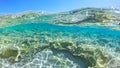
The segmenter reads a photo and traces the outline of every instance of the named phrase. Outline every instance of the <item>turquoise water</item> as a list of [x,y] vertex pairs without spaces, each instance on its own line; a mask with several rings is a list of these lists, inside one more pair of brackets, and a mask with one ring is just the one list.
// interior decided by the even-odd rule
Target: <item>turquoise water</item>
[[[0,28],[1,33],[0,34],[5,35],[8,33],[8,36],[12,34],[15,36],[19,36],[20,34],[18,33],[23,33],[24,35],[23,37],[27,35],[31,35],[28,33],[30,32],[32,36],[33,34],[34,36],[34,33],[48,32],[46,33],[50,34],[50,37],[53,38],[57,36],[59,37],[60,35],[61,37],[60,33],[62,33],[63,38],[64,36],[73,38],[73,39],[77,38],[81,39],[79,38],[83,38],[83,40],[85,39],[89,39],[93,40],[102,45],[104,45],[110,42],[112,42],[111,45],[112,46],[119,46],[120,44],[120,31],[111,30],[106,28],[96,27],[97,26],[87,27],[71,26],[60,26],[52,24],[44,23],[31,23],[29,24],[25,24],[14,26],[1,29]],[[90,43],[94,43],[96,42],[92,42]],[[101,44],[102,43],[104,44]]]
[[[36,50],[35,45],[37,48],[43,44],[44,47],[44,44],[50,44],[52,42],[69,42],[75,44],[72,46],[76,46],[76,47],[80,46],[83,47],[81,45],[85,46],[86,45],[90,45],[94,47],[101,46],[99,47],[104,47],[109,50],[109,48],[114,52],[117,54],[120,54],[120,31],[110,30],[110,29],[93,26],[89,27],[71,26],[61,26],[52,24],[44,23],[28,23],[30,24],[25,24],[13,26],[8,27],[0,29],[0,38],[1,50],[4,50],[1,48],[5,46],[7,47],[5,48],[10,47],[14,44],[16,44],[13,48],[15,47],[16,48],[17,46],[22,49],[25,45],[28,49],[27,48],[26,53],[22,53],[20,54],[24,57],[21,59],[19,59],[19,62],[24,62],[25,57],[33,57],[30,60],[26,59],[27,61],[27,63],[31,61],[36,57],[32,56],[39,52],[43,49],[36,51],[34,50]],[[80,68],[81,64],[80,66],[79,63],[85,64],[81,67],[85,68],[87,66],[83,66],[88,64],[83,60],[80,60],[82,61],[78,63],[78,68]],[[66,48],[65,50],[69,49],[68,50],[71,54],[75,50],[71,51],[73,49]],[[61,47],[61,49],[59,48],[57,48],[57,45],[55,45],[57,50],[58,49],[60,49],[61,50],[64,49],[64,46]],[[55,48],[54,45],[48,45],[50,48],[53,47]],[[78,61],[76,60],[77,61],[72,63],[74,64],[75,63],[77,64]],[[118,58],[120,56],[114,56]],[[36,45],[39,43],[41,45]],[[63,44],[61,43],[60,43],[61,45]],[[21,45],[24,44],[24,46]],[[72,59],[69,60],[72,61]],[[56,68],[58,66],[54,67]],[[65,45],[67,46],[66,43]],[[31,50],[30,52],[28,51]],[[54,49],[53,51],[55,51]],[[75,60],[75,57],[74,58]],[[69,68],[69,65],[68,66]]]

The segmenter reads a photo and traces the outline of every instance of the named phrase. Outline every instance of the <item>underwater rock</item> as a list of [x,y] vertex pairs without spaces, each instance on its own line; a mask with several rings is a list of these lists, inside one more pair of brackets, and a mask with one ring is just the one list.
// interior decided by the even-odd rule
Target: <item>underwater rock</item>
[[67,49],[68,46],[72,46],[73,44],[73,43],[65,41],[64,42],[60,41],[53,41],[55,42],[51,42],[50,45],[57,49],[63,50]]
[[20,51],[16,48],[15,47],[11,48],[10,47],[5,49],[4,49],[0,55],[0,58],[2,58],[6,59],[11,62],[13,63],[18,62],[19,52]]
[[[115,65],[119,62],[112,59],[114,59],[119,60],[120,56],[119,52],[115,51],[115,49],[118,50],[120,50],[115,48],[119,46],[118,45],[117,43],[119,43],[120,41],[119,36],[120,38],[120,32],[115,31],[111,30],[96,28],[97,27],[90,28],[92,27],[85,28],[87,27],[81,28],[83,27],[65,26],[60,26],[44,23],[39,24],[35,24],[31,23],[33,24],[26,24],[9,27],[3,29],[3,33],[5,29],[9,34],[10,32],[10,34],[6,36],[3,34],[1,34],[0,39],[1,37],[0,44],[0,55],[3,61],[5,61],[10,60],[9,63],[13,62],[12,60],[15,59],[18,61],[12,64],[15,66],[14,64],[18,64],[20,65],[24,64],[29,67],[29,64],[27,65],[27,63],[30,63],[30,62],[39,57],[40,63],[43,64],[43,67],[48,66],[48,68],[50,64],[45,63],[49,60],[45,58],[48,57],[47,58],[51,57],[49,61],[49,63],[53,60],[53,64],[52,62],[51,67],[57,60],[56,66],[52,66],[55,67],[59,67],[59,63],[62,65],[67,65],[64,67],[65,66],[61,66],[64,68],[71,66],[69,65],[70,63],[72,67],[77,68],[72,65],[73,63],[76,66],[79,66],[79,64],[76,65],[76,64],[77,60],[76,61],[76,62],[73,62],[73,60],[69,59],[71,61],[67,62],[66,60],[67,60],[66,52],[68,53],[69,52],[71,56],[75,59],[77,58],[79,60],[83,59],[82,60],[85,64],[86,66],[96,68],[105,68],[109,67],[110,63],[111,64]],[[56,49],[51,52],[55,54],[48,54],[52,56],[47,57],[46,51],[44,55],[44,50],[49,49],[53,49],[51,48]],[[12,33],[12,31],[22,28],[23,29]],[[5,49],[2,47],[10,48],[9,47],[14,49],[3,50]],[[42,57],[36,56],[38,53],[41,54]],[[30,66],[35,66],[35,64],[30,64]],[[104,46],[101,44],[105,44],[109,46]],[[53,51],[60,51],[60,52],[56,53]],[[66,51],[65,52],[66,53],[61,53],[61,51]],[[108,44],[106,44],[110,42],[111,45]],[[5,57],[7,58],[2,58],[2,56]],[[113,41],[111,43],[111,38]],[[111,49],[110,46],[113,46]],[[36,62],[38,61],[35,62],[38,64],[40,64]],[[107,31],[109,32],[104,32]],[[76,37],[77,36],[78,34],[78,37]],[[12,45],[15,44],[17,45]],[[64,27],[64,31],[63,29]],[[115,45],[116,43],[117,45]],[[60,53],[60,55],[58,54]],[[65,56],[66,58],[64,58]],[[0,62],[2,62],[1,60]],[[74,36],[75,34],[75,37]],[[9,40],[6,40],[7,39]],[[96,43],[93,43],[94,42]],[[14,47],[16,48],[13,48]]]
[[0,53],[0,57],[4,58],[8,58],[12,56],[16,57],[18,54],[18,50],[14,50],[8,49],[3,52],[2,53],[1,55]]

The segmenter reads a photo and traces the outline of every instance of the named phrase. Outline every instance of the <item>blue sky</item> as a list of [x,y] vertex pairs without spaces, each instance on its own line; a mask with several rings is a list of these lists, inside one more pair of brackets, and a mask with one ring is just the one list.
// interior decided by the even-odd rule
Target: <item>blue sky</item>
[[34,11],[45,10],[43,11],[54,12],[60,12],[67,11],[71,10],[76,9],[87,7],[95,7],[102,8],[100,7],[107,8],[108,8],[112,6],[117,7],[119,7],[120,9],[120,0],[0,0],[0,13],[17,13],[30,10]]

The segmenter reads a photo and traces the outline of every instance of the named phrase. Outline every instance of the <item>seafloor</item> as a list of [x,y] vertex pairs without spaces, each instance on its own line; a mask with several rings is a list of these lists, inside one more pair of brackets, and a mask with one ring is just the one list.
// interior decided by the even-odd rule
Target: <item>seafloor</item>
[[114,9],[94,8],[84,8],[80,9],[67,12],[52,14],[43,13],[37,12],[32,12],[17,14],[0,15],[0,68],[120,68],[120,9]]
[[111,30],[107,28],[92,26],[88,27],[86,26],[82,27],[78,26],[64,26],[56,25],[42,22],[40,23],[34,23],[24,24],[13,26],[2,28],[0,30],[0,68],[120,68],[120,31],[112,30]]

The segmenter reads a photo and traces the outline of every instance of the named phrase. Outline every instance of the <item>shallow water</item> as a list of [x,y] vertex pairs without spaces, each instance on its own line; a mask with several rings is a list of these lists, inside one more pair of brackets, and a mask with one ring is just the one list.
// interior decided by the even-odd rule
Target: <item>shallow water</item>
[[[120,57],[120,31],[110,30],[110,29],[93,26],[89,27],[71,26],[62,26],[46,23],[28,23],[30,24],[25,24],[7,27],[5,28],[1,28],[0,31],[0,51],[1,51],[0,55],[2,55],[1,60],[1,67],[7,67],[3,62],[7,62],[8,68],[10,66],[15,67],[19,67],[19,64],[22,64],[21,65],[21,67],[27,67],[36,59],[39,61],[41,58],[38,59],[39,56],[37,56],[38,53],[42,53],[43,50],[43,53],[45,48],[45,52],[47,48],[49,51],[53,53],[51,54],[47,53],[49,54],[51,58],[47,59],[43,59],[45,55],[42,59],[39,63],[33,63],[33,67],[34,67],[38,68],[43,66],[44,67],[46,63],[47,63],[46,68],[47,66],[50,68],[57,67],[57,64],[54,66],[55,62],[56,62],[59,60],[60,67],[58,64],[58,67],[61,68],[67,68],[65,67],[74,68],[72,67],[79,68],[85,68],[90,66],[88,65],[93,63],[91,62],[86,62],[85,58],[78,55],[82,53],[81,52],[81,50],[79,53],[79,48],[77,52],[77,47],[89,48],[86,51],[93,50],[89,47],[95,48],[94,49],[98,47],[105,48],[105,51],[102,52],[104,56],[108,54],[104,53],[103,52],[108,51],[111,55],[113,58],[112,54],[118,61]],[[18,54],[12,58],[14,58],[14,59],[12,59],[10,57],[14,56],[13,55],[7,56],[7,58],[3,56],[5,55],[1,53],[5,53],[7,54],[5,49],[16,50],[21,54],[19,55]],[[60,54],[53,54],[57,49],[61,51],[57,52]],[[70,50],[67,46],[69,45],[73,46]],[[13,60],[18,58],[17,62],[13,63]],[[81,59],[77,60],[76,60],[75,56],[79,57]],[[61,50],[68,50],[66,51],[68,52],[63,53]],[[83,52],[84,56],[87,54],[85,53],[87,52]],[[111,60],[109,60],[105,62],[106,64]],[[92,54],[87,53],[88,55],[86,56],[92,55]],[[50,48],[54,48],[55,50],[50,50],[52,49]],[[53,56],[57,57],[55,60]],[[17,57],[17,56],[21,56],[21,58]],[[65,63],[63,63],[63,60],[65,60]],[[116,62],[115,60],[116,64],[118,64],[117,60]],[[70,59],[69,57],[73,55]],[[78,64],[80,63],[84,65],[82,65]],[[48,54],[46,53],[48,52],[44,53],[43,54]],[[75,51],[74,49],[73,47],[75,47]],[[70,61],[70,64],[66,64],[69,63]],[[88,46],[89,44],[90,46],[90,47]],[[101,49],[100,49],[101,51],[103,50]],[[70,52],[71,54],[71,55],[69,54]],[[109,67],[109,65],[106,66]],[[60,43],[60,48],[59,46]],[[73,54],[78,54],[76,55]],[[115,54],[116,54],[118,55],[114,55]],[[68,58],[66,57],[69,56]],[[66,60],[68,59],[69,61]],[[47,62],[43,62],[44,61],[45,61]],[[23,64],[20,63],[25,63]],[[118,66],[120,65],[115,65]],[[12,62],[10,61],[12,60]],[[54,62],[52,61],[56,61]],[[10,64],[12,63],[12,65]],[[98,63],[94,63],[96,64]],[[91,66],[93,66],[92,64]]]
[[[106,28],[93,26],[91,27],[87,27],[71,26],[61,26],[45,23],[31,23],[29,24],[25,24],[14,26],[1,29],[0,28],[1,33],[0,34],[3,35],[11,36],[13,34],[14,36],[18,36],[22,34],[22,32],[24,36],[31,35],[31,36],[33,35],[34,37],[34,33],[43,33],[45,32],[51,35],[49,36],[52,38],[56,37],[57,34],[58,37],[62,35],[59,33],[62,33],[63,37],[66,36],[66,37],[70,37],[74,39],[78,38],[79,40],[79,38],[88,39],[85,41],[90,40],[91,40],[97,41],[97,42],[97,43],[102,44],[98,42],[102,42],[103,42],[103,45],[109,43],[107,42],[112,42],[113,47],[114,46],[116,46],[120,45],[120,31],[111,30]],[[96,40],[101,40],[99,41]],[[30,35],[29,33],[30,31]],[[115,44],[117,45],[114,45]]]

